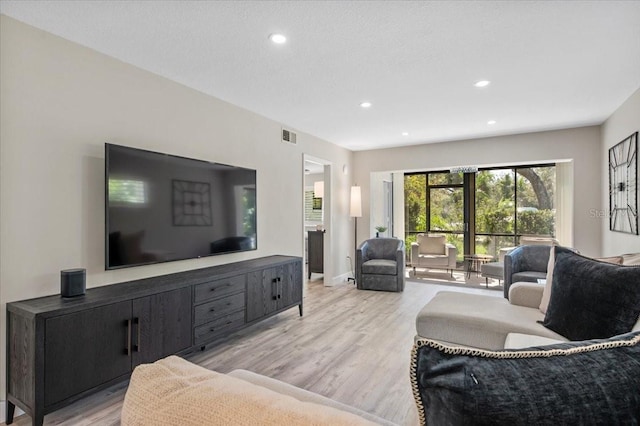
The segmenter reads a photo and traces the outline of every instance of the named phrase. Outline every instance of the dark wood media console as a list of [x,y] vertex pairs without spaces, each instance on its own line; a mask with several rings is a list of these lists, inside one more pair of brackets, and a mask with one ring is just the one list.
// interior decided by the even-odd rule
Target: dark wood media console
[[172,354],[183,354],[199,349],[239,329],[298,305],[302,317],[302,259],[298,257],[272,256],[88,289],[85,296],[68,299],[55,295],[7,304],[7,407],[6,424],[12,424],[16,405],[31,416],[33,425],[41,426],[45,415],[99,390],[128,378],[138,364],[151,362]]

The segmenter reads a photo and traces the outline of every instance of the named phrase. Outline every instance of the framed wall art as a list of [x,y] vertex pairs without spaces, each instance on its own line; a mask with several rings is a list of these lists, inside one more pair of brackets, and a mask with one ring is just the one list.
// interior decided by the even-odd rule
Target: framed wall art
[[609,149],[609,174],[610,230],[638,235],[638,183],[637,179],[638,171],[638,131]]

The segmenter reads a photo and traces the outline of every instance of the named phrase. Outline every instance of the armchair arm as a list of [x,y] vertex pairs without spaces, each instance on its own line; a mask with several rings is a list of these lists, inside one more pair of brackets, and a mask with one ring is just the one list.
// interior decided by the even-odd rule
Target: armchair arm
[[518,247],[504,256],[504,297],[508,299],[509,297],[509,288],[512,283],[512,276],[513,274],[522,270],[524,260],[524,256],[522,253],[522,247]]
[[416,241],[411,243],[410,261],[411,265],[418,265],[419,261],[419,245]]
[[445,246],[445,253],[448,257],[448,265],[453,268],[455,268],[457,255],[457,249],[455,245],[447,243]]
[[362,282],[362,264],[368,260],[368,255],[367,257],[366,252],[367,242],[365,241],[356,249],[356,256],[355,263],[354,267],[355,269],[354,273],[357,285],[360,286]]
[[405,244],[403,240],[399,240],[398,247],[396,251],[396,259],[397,275],[398,291],[403,291],[404,287],[405,275],[405,265],[406,261],[405,248]]
[[545,285],[531,282],[519,282],[510,286],[509,290],[508,299],[510,304],[538,309],[540,305]]

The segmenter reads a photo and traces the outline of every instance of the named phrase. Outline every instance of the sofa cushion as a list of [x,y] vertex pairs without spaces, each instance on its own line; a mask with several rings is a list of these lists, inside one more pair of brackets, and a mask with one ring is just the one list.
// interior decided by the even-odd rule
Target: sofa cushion
[[504,349],[519,349],[531,347],[536,346],[543,346],[560,343],[564,342],[559,340],[545,337],[538,336],[526,334],[516,333],[509,333],[505,341]]
[[205,425],[281,425],[285,424],[368,425],[375,424],[353,414],[330,407],[302,401],[250,383],[240,379],[217,373],[191,363],[173,355],[152,364],[139,365],[133,372],[123,405],[121,417],[122,426]]
[[495,278],[499,280],[504,280],[504,262],[491,262],[489,263],[481,264],[481,276],[486,277]]
[[397,275],[397,265],[396,261],[384,259],[373,259],[368,261],[367,261],[362,264],[362,273],[367,274],[390,275]]
[[605,257],[595,258],[593,259],[598,261],[605,262],[615,264],[619,264],[619,265],[623,264],[623,257],[621,256],[608,256],[610,257]]
[[625,265],[640,265],[640,253],[635,253],[633,254],[628,254],[622,255],[623,261],[622,259],[622,264]]
[[419,254],[437,254],[444,255],[445,253],[446,237],[439,235],[417,235],[417,241],[419,245]]
[[300,401],[313,403],[331,407],[357,415],[375,423],[379,425],[388,426],[394,426],[395,424],[372,414],[328,398],[318,394],[266,376],[242,369],[238,369],[230,372],[228,375],[274,391],[283,395],[288,395]]
[[442,291],[436,294],[433,299],[426,304],[418,314],[416,320],[417,337],[437,340],[459,345],[490,349],[502,349],[507,335],[513,332],[536,335],[566,341],[564,337],[546,328],[536,321],[542,321],[544,316],[538,309],[534,308],[513,305],[499,294],[492,296]]
[[552,288],[548,309],[543,324],[548,328],[572,340],[581,340],[597,338],[605,338],[631,331],[640,314],[640,267],[616,265],[591,259],[575,253],[569,249],[556,246]]
[[448,346],[432,340],[420,340],[414,345],[411,362],[411,384],[422,424],[453,425],[537,425],[602,424],[639,424],[640,415],[640,333],[629,333],[612,339],[565,343],[519,350],[489,351]]
[[512,274],[512,282],[518,282],[522,281],[527,282],[536,282],[540,279],[546,279],[546,272],[528,271],[523,271]]
[[427,266],[437,267],[435,266],[447,267],[449,263],[449,259],[447,255],[443,255],[418,254],[420,266],[429,267]]

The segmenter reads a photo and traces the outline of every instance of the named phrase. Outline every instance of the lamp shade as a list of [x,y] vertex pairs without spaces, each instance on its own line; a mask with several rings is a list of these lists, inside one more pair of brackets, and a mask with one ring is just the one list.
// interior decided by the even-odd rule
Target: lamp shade
[[314,196],[317,198],[324,198],[324,182],[322,181],[316,181],[314,184]]
[[361,186],[352,186],[351,189],[350,213],[350,217],[362,217],[362,211],[361,190]]

